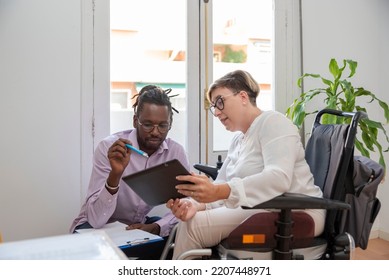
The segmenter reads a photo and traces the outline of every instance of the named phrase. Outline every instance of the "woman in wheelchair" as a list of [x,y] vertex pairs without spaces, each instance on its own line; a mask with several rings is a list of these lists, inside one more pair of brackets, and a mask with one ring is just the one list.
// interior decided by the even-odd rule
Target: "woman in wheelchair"
[[[323,197],[322,192],[319,187],[315,186],[312,174],[304,156],[304,149],[296,126],[282,114],[274,111],[262,111],[255,102],[260,90],[258,84],[248,72],[238,70],[229,73],[214,82],[210,87],[207,93],[207,97],[211,104],[210,110],[230,132],[240,132],[233,139],[224,162],[214,182],[204,175],[195,174],[177,177],[178,180],[188,181],[194,184],[181,184],[176,186],[179,192],[189,197],[183,199],[169,200],[166,204],[177,218],[181,220],[177,232],[174,248],[173,259],[177,259],[181,254],[189,250],[211,247],[217,245],[225,238],[243,221],[254,213],[263,212],[269,210],[243,209],[239,206],[252,207],[284,193],[293,193],[304,194],[315,197]],[[308,210],[303,210],[313,218],[315,225],[314,236],[320,235],[324,228],[325,210]]]

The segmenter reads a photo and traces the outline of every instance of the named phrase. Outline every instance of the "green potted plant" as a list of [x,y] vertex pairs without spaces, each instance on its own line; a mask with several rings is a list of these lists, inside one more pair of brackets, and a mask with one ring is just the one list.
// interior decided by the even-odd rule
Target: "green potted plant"
[[[320,79],[323,84],[323,87],[311,89],[302,93],[288,108],[286,112],[287,115],[300,129],[307,115],[318,113],[318,110],[311,112],[306,112],[306,106],[313,98],[324,95],[324,100],[325,108],[335,109],[348,112],[363,111],[369,114],[364,106],[368,103],[377,102],[382,109],[387,123],[389,122],[389,109],[388,104],[378,98],[372,93],[362,87],[354,87],[349,79],[353,77],[356,71],[357,66],[357,62],[352,60],[343,60],[343,66],[340,67],[335,59],[331,59],[329,65],[329,71],[332,75],[332,79],[327,79],[318,74],[314,74],[304,73],[298,80],[298,85],[301,89],[304,78],[308,78]],[[379,152],[379,163],[385,167],[385,162],[383,153],[388,151],[389,147],[383,148],[388,145],[389,139],[385,127],[381,122],[372,120],[369,116],[369,119],[363,119],[359,124],[360,133],[357,137],[355,144],[357,149],[366,157],[370,157],[370,152]],[[333,123],[349,123],[350,119],[336,116],[326,115],[322,119],[322,123],[326,124]],[[386,142],[383,146],[378,140],[379,133],[383,133]],[[349,74],[345,79],[343,76],[348,65]]]

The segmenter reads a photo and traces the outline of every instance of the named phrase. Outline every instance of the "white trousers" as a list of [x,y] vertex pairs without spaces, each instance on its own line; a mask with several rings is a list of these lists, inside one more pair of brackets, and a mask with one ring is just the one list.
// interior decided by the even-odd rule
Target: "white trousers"
[[[247,210],[240,208],[231,208],[222,207],[213,209],[201,211],[197,212],[193,218],[186,222],[180,222],[177,231],[174,248],[173,259],[177,259],[181,254],[189,250],[196,249],[200,249],[214,246],[220,243],[224,239],[243,221],[255,213],[266,212],[266,210]],[[315,223],[315,236],[319,235],[324,231],[325,214],[325,210],[318,210],[303,210],[312,217]]]

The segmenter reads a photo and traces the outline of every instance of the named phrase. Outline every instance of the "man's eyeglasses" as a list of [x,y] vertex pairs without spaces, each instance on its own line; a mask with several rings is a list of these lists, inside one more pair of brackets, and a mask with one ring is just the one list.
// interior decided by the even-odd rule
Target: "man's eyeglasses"
[[215,113],[216,108],[221,111],[222,110],[224,109],[224,98],[230,96],[238,94],[236,93],[232,94],[231,94],[223,96],[218,96],[215,101],[209,108],[209,109],[214,116],[216,116],[216,111]]
[[156,126],[158,130],[161,134],[163,134],[169,131],[171,127],[169,123],[151,124],[153,123],[141,123],[138,119],[138,124],[142,127],[145,132],[149,133],[153,131]]

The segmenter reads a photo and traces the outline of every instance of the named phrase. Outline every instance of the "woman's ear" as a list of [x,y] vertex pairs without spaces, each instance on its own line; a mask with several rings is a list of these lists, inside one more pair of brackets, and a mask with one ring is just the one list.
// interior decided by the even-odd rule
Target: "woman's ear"
[[248,93],[245,91],[240,91],[240,93],[239,94],[242,100],[243,104],[245,104],[245,105],[249,103],[250,101]]

